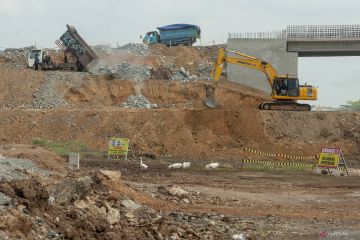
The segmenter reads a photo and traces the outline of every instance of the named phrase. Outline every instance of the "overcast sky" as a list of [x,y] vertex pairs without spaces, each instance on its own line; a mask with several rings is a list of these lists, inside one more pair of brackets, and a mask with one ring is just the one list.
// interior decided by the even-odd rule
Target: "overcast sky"
[[[36,44],[40,47],[55,47],[54,41],[66,30],[66,24],[73,25],[90,45],[103,44],[121,45],[130,42],[140,42],[140,36],[148,31],[160,26],[176,23],[189,23],[199,25],[202,30],[202,44],[215,41],[215,43],[225,43],[229,32],[255,32],[285,29],[287,25],[348,24],[360,24],[360,0],[354,0],[222,0],[104,0],[100,1],[90,0],[0,0],[0,49],[7,47],[21,47]],[[329,58],[299,58],[299,76],[301,82],[307,82],[319,86],[319,100],[316,104],[335,106],[343,104],[348,100],[355,100],[360,98],[360,57],[333,57]]]

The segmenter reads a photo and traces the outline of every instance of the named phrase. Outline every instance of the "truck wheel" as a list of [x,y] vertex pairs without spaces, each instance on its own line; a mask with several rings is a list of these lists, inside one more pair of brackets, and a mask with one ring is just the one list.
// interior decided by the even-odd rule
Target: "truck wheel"
[[42,70],[42,67],[39,63],[36,67],[35,63],[33,66],[33,70],[37,71],[38,70]]

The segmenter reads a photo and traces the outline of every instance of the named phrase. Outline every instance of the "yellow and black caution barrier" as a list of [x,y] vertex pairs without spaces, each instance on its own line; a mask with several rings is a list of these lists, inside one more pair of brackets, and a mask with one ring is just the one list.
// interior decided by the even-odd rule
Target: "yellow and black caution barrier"
[[250,152],[255,154],[264,156],[277,157],[289,159],[302,160],[309,160],[318,159],[319,157],[318,155],[310,156],[297,156],[284,154],[276,153],[268,153],[256,150],[251,148],[243,147],[242,150],[245,151]]
[[263,165],[273,165],[286,166],[295,167],[310,168],[314,168],[315,164],[306,164],[302,163],[284,162],[280,162],[266,161],[256,160],[246,159],[241,161],[243,161],[243,163],[249,163]]

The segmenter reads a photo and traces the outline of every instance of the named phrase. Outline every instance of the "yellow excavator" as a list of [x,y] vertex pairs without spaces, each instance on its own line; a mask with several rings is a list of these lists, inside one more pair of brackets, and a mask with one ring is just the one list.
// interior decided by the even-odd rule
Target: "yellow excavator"
[[[206,94],[205,105],[210,108],[214,108],[218,106],[215,97],[215,90],[221,74],[224,68],[224,63],[230,63],[257,70],[263,72],[266,76],[268,82],[272,89],[271,97],[273,98],[273,102],[264,102],[259,105],[259,109],[264,110],[277,110],[300,111],[310,111],[312,107],[308,104],[303,104],[297,103],[297,100],[317,100],[317,88],[310,85],[299,85],[299,81],[298,78],[287,75],[279,75],[272,65],[261,59],[238,52],[223,48],[219,48],[218,57],[212,72],[213,83],[206,86]],[[226,56],[227,51],[236,55],[236,57]]]

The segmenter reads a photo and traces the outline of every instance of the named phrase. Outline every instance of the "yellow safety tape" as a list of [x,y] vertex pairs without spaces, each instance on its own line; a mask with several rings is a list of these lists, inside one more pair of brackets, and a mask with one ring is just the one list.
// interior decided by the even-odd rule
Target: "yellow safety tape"
[[278,162],[264,161],[256,160],[246,159],[242,161],[245,163],[252,163],[266,165],[275,165],[290,166],[305,167],[312,168],[316,165],[314,164],[308,164],[298,163],[282,162]]
[[289,155],[278,153],[268,153],[264,152],[249,148],[245,147],[241,148],[245,151],[251,152],[260,155],[267,156],[278,157],[290,159],[296,159],[307,160],[318,159],[319,157],[318,155],[310,156],[301,156]]

